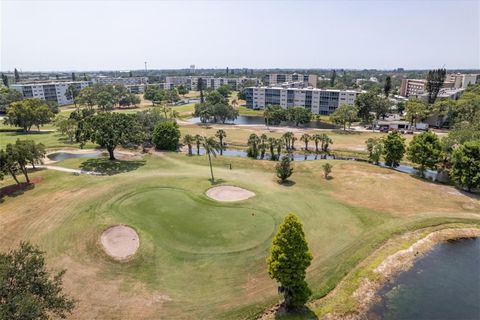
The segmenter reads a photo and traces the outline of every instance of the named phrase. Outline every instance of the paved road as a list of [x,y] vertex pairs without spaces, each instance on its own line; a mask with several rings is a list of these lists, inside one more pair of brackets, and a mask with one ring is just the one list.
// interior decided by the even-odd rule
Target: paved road
[[[102,174],[97,172],[91,171],[87,171],[78,169],[74,169],[57,166],[49,165],[36,165],[36,168],[42,168],[59,171],[64,172],[80,174],[95,175],[102,175]],[[29,168],[32,168],[30,165]]]

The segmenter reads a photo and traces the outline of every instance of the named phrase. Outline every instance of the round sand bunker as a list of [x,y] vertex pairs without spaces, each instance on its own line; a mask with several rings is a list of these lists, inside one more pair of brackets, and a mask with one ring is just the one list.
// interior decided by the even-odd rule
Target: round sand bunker
[[245,200],[254,196],[255,196],[255,193],[245,189],[233,186],[219,186],[208,189],[206,193],[208,197],[218,201],[222,201],[229,202]]
[[130,227],[122,225],[118,225],[110,228],[104,231],[101,236],[101,243],[106,253],[110,256],[117,260],[125,260],[134,255],[139,247],[139,239],[138,235],[134,229]]

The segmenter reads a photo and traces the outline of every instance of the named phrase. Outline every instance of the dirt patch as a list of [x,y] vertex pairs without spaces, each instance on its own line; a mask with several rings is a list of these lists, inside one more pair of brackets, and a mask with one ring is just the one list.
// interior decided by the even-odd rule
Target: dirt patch
[[220,201],[229,202],[245,200],[254,196],[255,196],[255,193],[245,189],[233,186],[220,186],[211,188],[206,192],[207,196],[215,200]]
[[138,235],[134,229],[130,227],[122,225],[118,225],[110,228],[104,231],[101,236],[101,243],[106,253],[113,258],[117,260],[125,260],[129,258],[135,254],[138,249],[140,244]]

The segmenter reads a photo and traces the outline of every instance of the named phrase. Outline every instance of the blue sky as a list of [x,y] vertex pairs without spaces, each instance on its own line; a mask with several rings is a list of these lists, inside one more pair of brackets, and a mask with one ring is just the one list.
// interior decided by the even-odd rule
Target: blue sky
[[146,60],[151,69],[185,68],[194,63],[199,68],[217,67],[246,68],[366,68],[389,69],[400,67],[425,69],[444,66],[448,68],[480,68],[480,0],[464,1],[256,1],[107,1],[19,1],[1,0],[1,70],[11,70],[15,67],[24,70],[117,70],[142,69]]

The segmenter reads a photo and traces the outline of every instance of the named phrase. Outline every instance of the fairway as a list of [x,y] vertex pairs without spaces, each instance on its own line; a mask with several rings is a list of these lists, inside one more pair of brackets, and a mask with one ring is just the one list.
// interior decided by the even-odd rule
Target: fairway
[[[31,177],[40,181],[34,188],[14,197],[5,197],[0,206],[0,249],[5,250],[22,240],[29,240],[46,250],[48,266],[54,270],[67,269],[64,285],[67,292],[79,301],[71,319],[239,319],[252,318],[280,300],[276,283],[268,277],[265,261],[274,232],[284,217],[292,211],[304,222],[306,237],[314,258],[307,272],[307,280],[313,291],[313,298],[318,298],[329,292],[361,261],[391,236],[409,230],[453,222],[478,222],[480,207],[478,199],[459,194],[453,187],[435,185],[401,173],[363,163],[348,161],[334,161],[332,180],[324,180],[321,167],[325,160],[295,162],[291,185],[279,185],[274,174],[275,162],[220,156],[212,160],[217,186],[234,186],[251,191],[256,196],[237,202],[221,202],[209,198],[206,193],[212,187],[207,157],[201,156],[189,157],[181,153],[157,153],[145,156],[145,164],[108,176],[75,175],[48,170],[41,170],[31,173]],[[138,232],[139,248],[127,261],[118,262],[104,252],[100,240],[103,231],[117,225],[126,225]],[[388,202],[395,190],[402,190],[403,204],[386,209],[380,204]],[[54,165],[77,168],[92,159],[77,158],[60,161]],[[435,201],[429,204],[417,205],[426,194]],[[8,186],[12,181],[8,177],[3,183]]]

